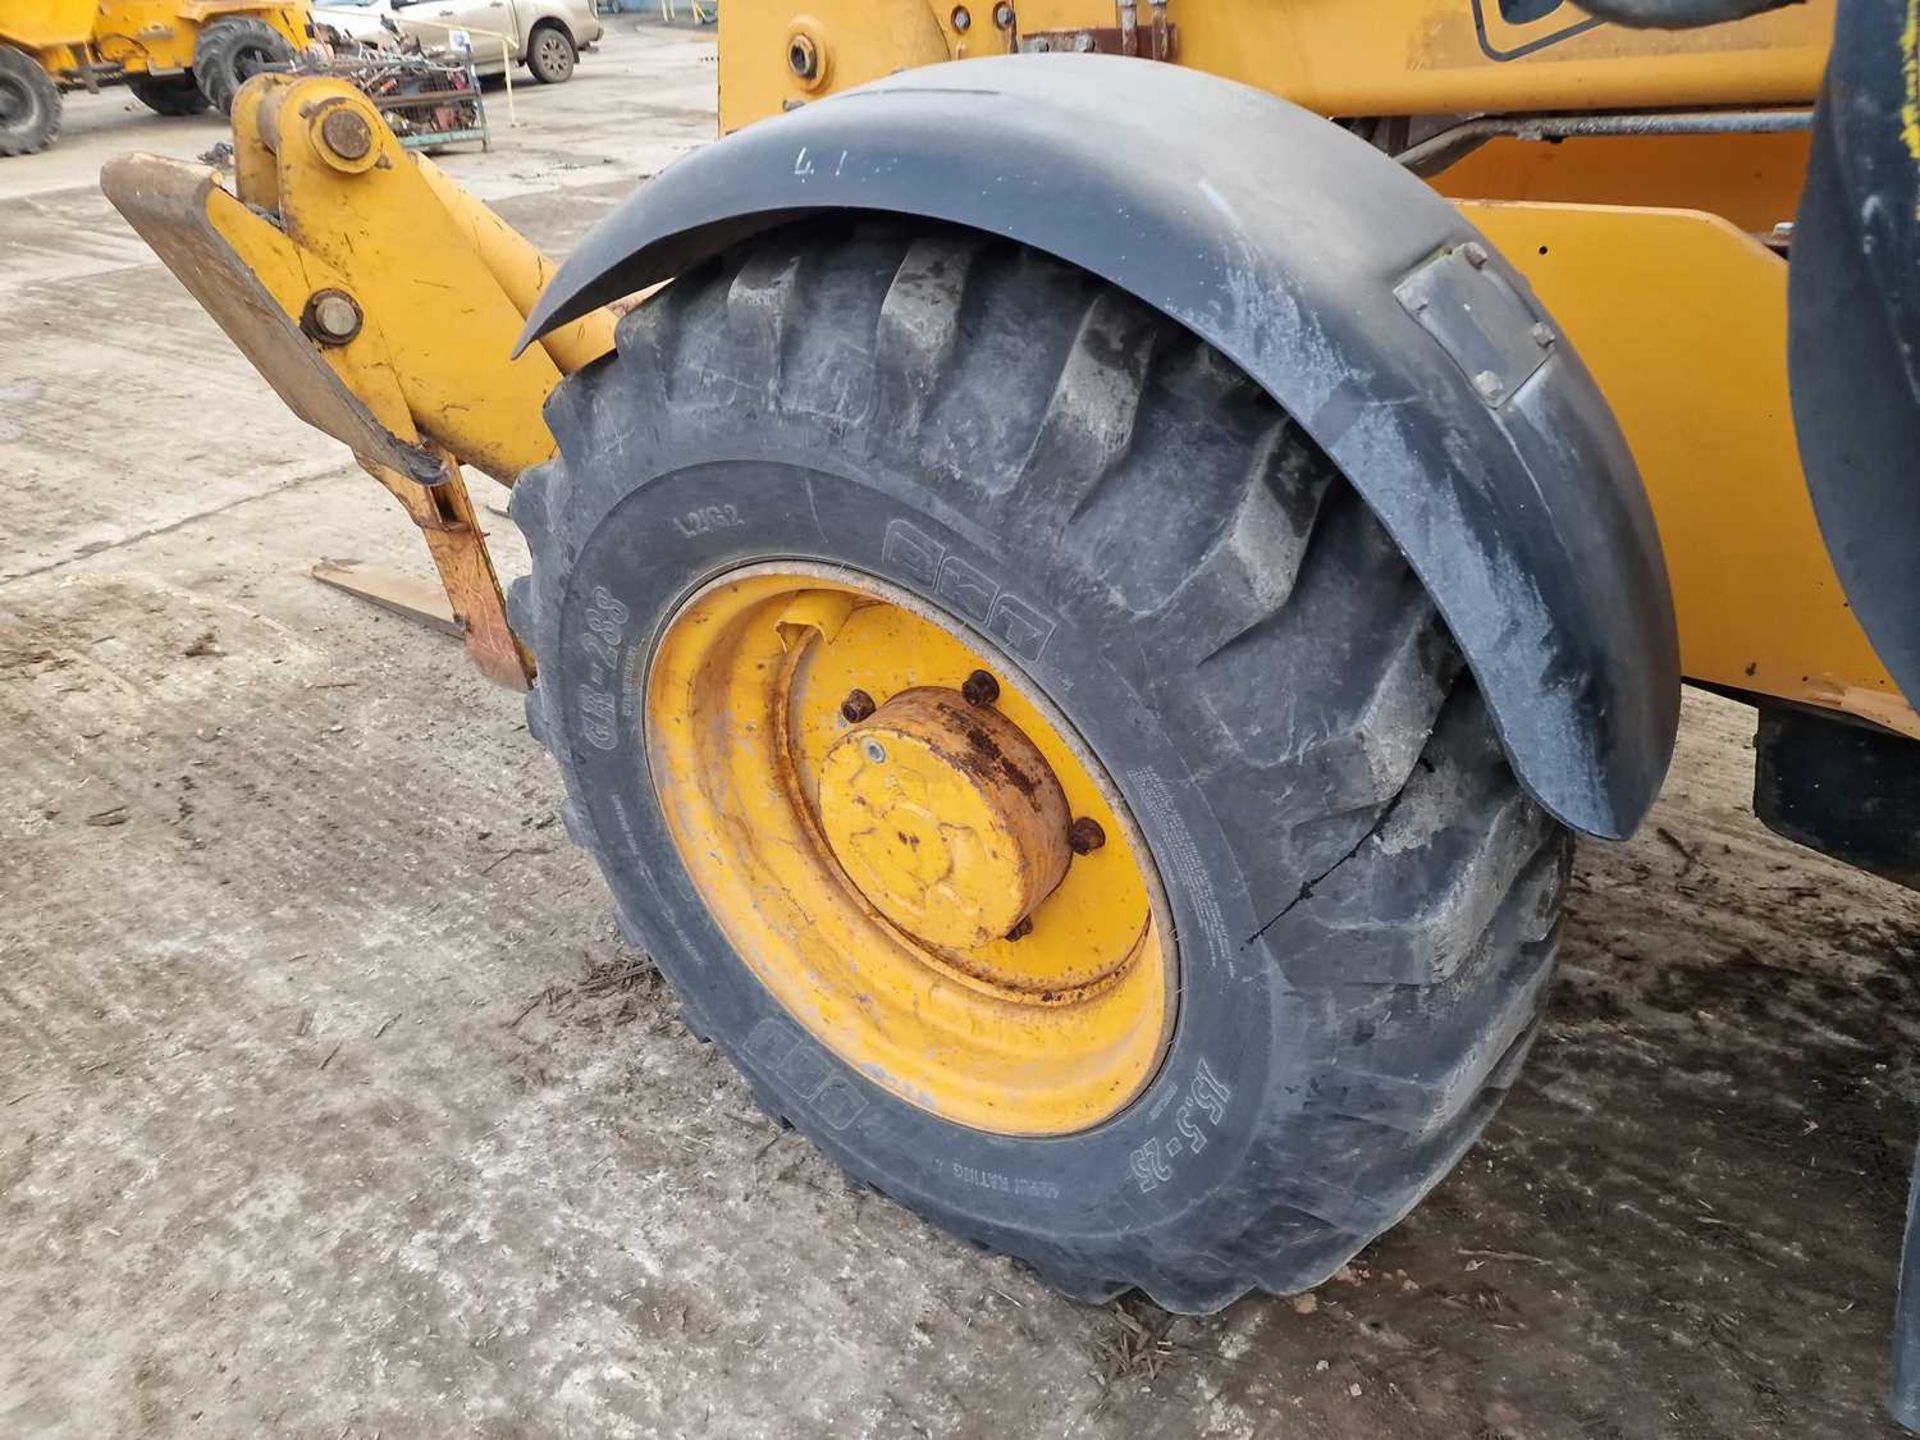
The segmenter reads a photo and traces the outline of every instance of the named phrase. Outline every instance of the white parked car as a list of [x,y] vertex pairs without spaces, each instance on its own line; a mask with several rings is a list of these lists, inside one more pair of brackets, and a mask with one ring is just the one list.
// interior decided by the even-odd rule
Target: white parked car
[[397,41],[398,30],[391,23],[392,13],[384,0],[328,0],[312,7],[312,20],[323,40],[327,29],[360,45],[375,48],[389,48]]
[[538,81],[557,84],[572,76],[579,53],[599,41],[604,30],[590,0],[329,0],[312,8],[316,26],[328,26],[365,45],[390,43],[393,26],[429,51],[450,49],[450,37],[465,35],[478,75],[503,74],[510,61],[525,64]]

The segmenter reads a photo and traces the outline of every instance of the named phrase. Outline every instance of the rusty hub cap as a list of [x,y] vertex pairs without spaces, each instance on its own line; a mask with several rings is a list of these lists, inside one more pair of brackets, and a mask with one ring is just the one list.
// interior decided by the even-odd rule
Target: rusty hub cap
[[861,893],[888,919],[913,936],[933,944],[973,949],[1005,936],[1060,884],[1070,860],[1070,815],[1064,793],[1041,753],[1019,728],[993,710],[972,708],[956,690],[926,686],[898,694],[833,744],[821,769],[819,799],[821,823],[836,857]]

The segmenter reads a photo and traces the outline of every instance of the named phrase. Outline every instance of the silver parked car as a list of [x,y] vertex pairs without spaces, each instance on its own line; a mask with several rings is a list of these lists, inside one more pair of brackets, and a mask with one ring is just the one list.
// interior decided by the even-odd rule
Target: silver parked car
[[428,50],[447,50],[453,37],[465,36],[478,75],[504,74],[510,59],[524,64],[542,83],[561,83],[572,76],[579,53],[599,41],[604,30],[590,0],[327,0],[313,7],[314,21],[367,43],[378,44],[378,33],[390,22],[400,33],[414,37]]

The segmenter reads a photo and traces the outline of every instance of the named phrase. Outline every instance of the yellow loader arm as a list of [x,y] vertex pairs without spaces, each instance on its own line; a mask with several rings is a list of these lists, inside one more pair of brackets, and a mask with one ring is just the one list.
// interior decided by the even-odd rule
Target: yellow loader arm
[[553,268],[540,252],[430,164],[405,152],[369,102],[352,87],[331,78],[267,75],[249,84],[235,104],[235,193],[222,189],[209,169],[149,155],[117,157],[104,168],[101,185],[108,197],[298,416],[351,448],[359,463],[397,498],[423,532],[469,653],[489,679],[522,690],[532,680],[532,660],[508,627],[501,591],[459,467],[468,463],[506,484],[555,451],[540,408],[558,379],[611,348],[613,316],[599,310],[509,361],[514,339]]

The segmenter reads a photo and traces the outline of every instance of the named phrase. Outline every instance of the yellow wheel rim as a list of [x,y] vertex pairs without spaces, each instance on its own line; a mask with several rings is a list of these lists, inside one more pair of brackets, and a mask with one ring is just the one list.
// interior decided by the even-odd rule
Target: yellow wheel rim
[[1176,958],[1161,887],[1135,826],[1111,781],[1056,711],[980,640],[904,591],[839,568],[792,564],[737,570],[688,599],[668,624],[646,683],[646,743],[657,796],[682,863],[720,930],[786,1011],[847,1063],[903,1099],[959,1124],[1010,1135],[1061,1135],[1091,1127],[1122,1109],[1151,1079],[1167,1046],[1177,997]]

